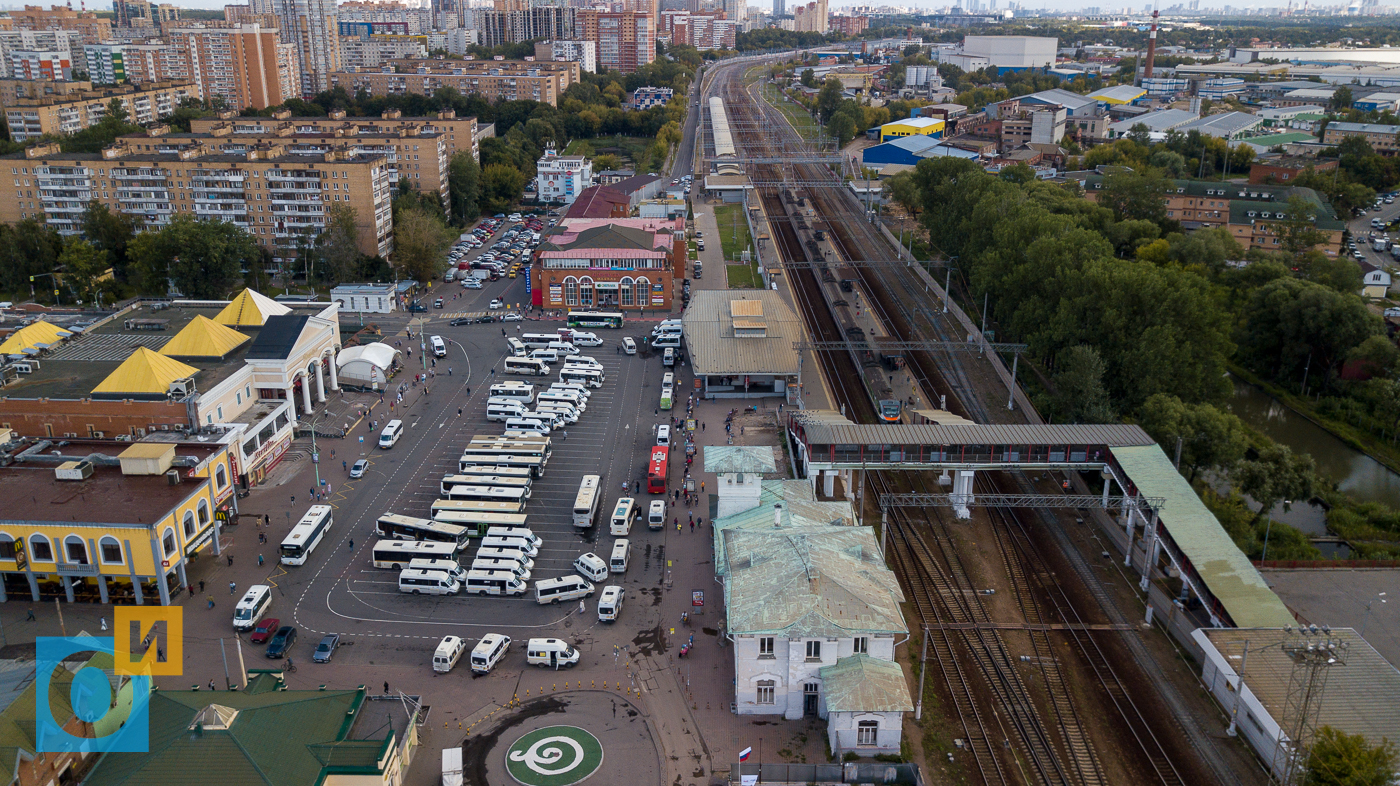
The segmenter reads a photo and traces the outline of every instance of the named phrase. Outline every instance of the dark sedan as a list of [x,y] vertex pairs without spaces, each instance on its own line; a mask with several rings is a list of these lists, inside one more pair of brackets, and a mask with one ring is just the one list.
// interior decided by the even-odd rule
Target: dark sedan
[[266,657],[276,659],[285,657],[287,653],[296,640],[297,636],[297,629],[292,626],[283,626],[278,630],[269,643],[266,649]]

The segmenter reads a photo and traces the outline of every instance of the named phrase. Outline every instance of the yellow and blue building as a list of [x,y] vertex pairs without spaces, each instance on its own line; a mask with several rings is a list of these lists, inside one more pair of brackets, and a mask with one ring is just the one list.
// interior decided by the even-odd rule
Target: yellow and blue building
[[946,125],[944,120],[936,118],[914,117],[890,122],[880,126],[879,136],[881,143],[896,138],[920,135],[941,138],[944,134]]

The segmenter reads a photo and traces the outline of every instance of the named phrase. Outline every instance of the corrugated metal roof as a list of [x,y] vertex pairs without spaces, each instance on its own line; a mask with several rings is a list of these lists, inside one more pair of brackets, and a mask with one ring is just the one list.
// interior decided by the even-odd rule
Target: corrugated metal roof
[[724,576],[727,572],[727,554],[724,548],[723,533],[728,530],[757,529],[773,532],[774,505],[782,504],[780,518],[783,532],[807,528],[822,530],[835,526],[849,527],[857,524],[853,505],[847,500],[820,501],[816,499],[811,484],[804,480],[762,480],[760,488],[759,503],[755,507],[712,521],[714,543],[716,575]]
[[1124,447],[1113,450],[1113,457],[1144,496],[1165,498],[1160,519],[1173,540],[1237,627],[1280,627],[1296,623],[1285,606],[1199,498],[1195,491],[1173,466],[1158,446],[1147,447]]
[[778,470],[771,446],[739,446],[715,445],[713,446],[701,446],[705,473],[772,473]]
[[[1393,742],[1400,732],[1400,672],[1352,629],[1332,629],[1332,636],[1348,644],[1346,664],[1328,667],[1325,692],[1321,694],[1316,722],[1318,726],[1328,725],[1346,733],[1363,735],[1374,745],[1386,737]],[[1230,663],[1238,674],[1239,659],[1231,657],[1241,655],[1248,640],[1249,651],[1244,679],[1249,689],[1277,721],[1283,718],[1285,702],[1294,668],[1293,662],[1278,644],[1300,638],[1298,634],[1276,630],[1206,629],[1199,630]]]
[[178,379],[195,376],[199,369],[164,356],[144,347],[139,347],[125,361],[92,390],[94,394],[124,393],[129,394],[164,394],[168,392],[170,383]]
[[72,332],[58,327],[46,321],[40,320],[13,332],[0,346],[0,355],[21,354],[26,350],[51,346],[72,335]]
[[746,294],[745,300],[758,302],[762,310],[765,336],[738,336],[734,335],[735,323],[731,309],[732,292],[721,290],[701,290],[694,295],[683,316],[684,338],[695,373],[703,375],[726,374],[767,374],[791,376],[799,372],[799,354],[792,346],[804,339],[801,323],[779,293],[770,291],[757,291]]
[[160,354],[170,357],[213,358],[222,358],[250,340],[249,336],[218,323],[202,315],[196,315],[194,319],[160,350]]
[[1110,447],[1156,444],[1139,426],[1111,424],[1057,425],[919,425],[847,424],[818,422],[804,425],[808,444],[869,445],[991,444],[996,445],[1101,445]]
[[735,634],[781,633],[789,637],[842,637],[859,634],[900,634],[908,632],[898,604],[905,600],[895,575],[885,565],[870,527],[832,527],[820,529],[730,529],[721,533],[728,564],[725,593],[729,628]]
[[864,653],[838,659],[834,665],[819,669],[819,675],[822,680],[828,710],[836,712],[912,712],[914,708],[908,682],[899,664],[874,658]]

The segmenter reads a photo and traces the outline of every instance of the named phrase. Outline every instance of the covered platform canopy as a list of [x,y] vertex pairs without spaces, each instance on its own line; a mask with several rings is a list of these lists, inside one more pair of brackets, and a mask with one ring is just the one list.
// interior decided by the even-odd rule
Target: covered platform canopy
[[0,355],[34,355],[52,346],[73,335],[73,331],[65,330],[46,321],[40,320],[13,332],[0,346]]
[[1137,425],[867,425],[794,419],[794,432],[804,448],[804,458],[811,469],[910,468],[924,467],[1011,468],[1039,465],[1046,466],[1102,465],[1110,449],[1128,446],[1155,446],[1155,442]]
[[177,380],[194,376],[199,369],[155,352],[145,347],[140,347],[92,390],[94,398],[113,398],[164,397],[168,392],[171,383]]
[[202,315],[196,315],[193,320],[160,350],[160,354],[170,357],[203,358],[223,358],[251,339],[248,336]]
[[215,322],[232,327],[260,327],[272,316],[291,313],[291,309],[251,289],[245,289],[214,318]]

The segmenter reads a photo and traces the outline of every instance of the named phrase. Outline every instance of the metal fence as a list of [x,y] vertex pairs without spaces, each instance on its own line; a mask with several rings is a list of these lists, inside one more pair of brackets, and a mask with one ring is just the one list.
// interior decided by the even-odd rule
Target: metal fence
[[922,782],[918,769],[915,765],[874,762],[853,762],[847,763],[813,764],[764,764],[736,763],[730,767],[729,783],[741,784],[746,776],[758,776],[756,783],[777,786],[784,784],[905,784],[921,786]]

